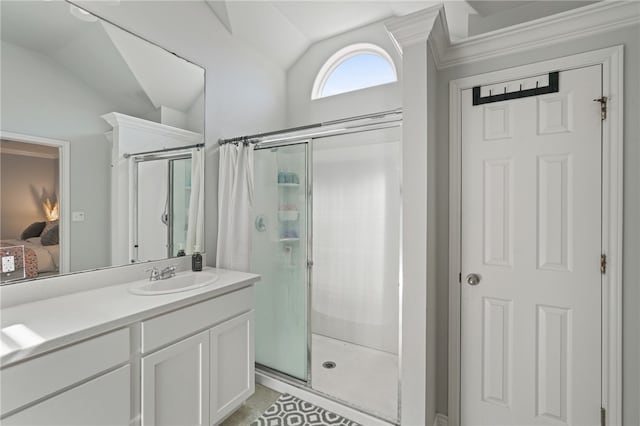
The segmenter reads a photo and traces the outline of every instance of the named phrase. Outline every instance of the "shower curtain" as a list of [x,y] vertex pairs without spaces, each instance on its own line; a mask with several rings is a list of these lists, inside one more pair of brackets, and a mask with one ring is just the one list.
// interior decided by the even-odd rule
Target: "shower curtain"
[[195,251],[202,252],[203,248],[202,240],[204,232],[204,149],[197,148],[192,150],[191,155],[191,189],[189,205],[185,253],[190,254]]
[[230,144],[220,146],[219,181],[218,200],[219,210],[216,267],[244,271],[249,271],[253,198],[253,169],[254,147],[251,143]]

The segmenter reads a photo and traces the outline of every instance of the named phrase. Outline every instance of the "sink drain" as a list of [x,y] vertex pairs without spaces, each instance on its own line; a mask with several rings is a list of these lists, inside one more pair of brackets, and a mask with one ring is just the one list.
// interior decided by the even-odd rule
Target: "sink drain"
[[332,369],[336,367],[336,363],[331,361],[327,361],[323,363],[322,366],[327,369]]

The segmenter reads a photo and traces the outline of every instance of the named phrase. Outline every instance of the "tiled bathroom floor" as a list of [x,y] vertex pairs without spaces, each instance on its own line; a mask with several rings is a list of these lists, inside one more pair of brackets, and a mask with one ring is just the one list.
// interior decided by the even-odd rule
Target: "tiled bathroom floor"
[[[398,357],[392,354],[315,334],[313,334],[312,347],[312,383],[314,389],[391,420],[397,418],[398,404]],[[321,364],[326,361],[332,361],[336,363],[336,367],[332,369],[326,369]]]
[[271,389],[256,383],[254,395],[249,398],[242,406],[223,422],[219,426],[245,426],[249,425],[263,414],[264,411],[269,407],[280,397],[280,393]]

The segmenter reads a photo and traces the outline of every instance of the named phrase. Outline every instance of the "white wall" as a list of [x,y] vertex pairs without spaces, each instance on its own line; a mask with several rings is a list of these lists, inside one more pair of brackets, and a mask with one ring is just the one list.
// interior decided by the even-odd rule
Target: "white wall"
[[33,157],[29,156],[4,153],[0,155],[0,209],[0,239],[17,239],[25,228],[32,223],[47,220],[42,207],[42,195],[46,194],[50,197],[56,193],[58,177],[58,159]]
[[281,128],[285,125],[285,104],[286,100],[285,73],[273,61],[232,36],[218,20],[215,15],[204,2],[188,1],[126,1],[115,5],[110,2],[83,1],[77,2],[102,17],[185,58],[206,68],[205,107],[205,130],[207,149],[205,168],[205,213],[207,220],[205,226],[205,246],[207,263],[213,266],[216,256],[215,250],[217,235],[217,191],[218,157],[217,138],[234,136]]
[[402,105],[400,82],[355,91],[311,101],[311,96],[314,80],[320,69],[329,58],[340,49],[355,43],[373,43],[385,49],[391,56],[395,64],[399,81],[402,73],[402,62],[384,26],[381,22],[362,27],[358,29],[324,40],[315,43],[289,68],[287,75],[287,103],[288,113],[287,122],[288,126],[297,126],[398,108]]
[[[556,45],[471,64],[458,66],[440,71],[438,81],[438,95],[439,115],[437,123],[438,188],[439,206],[439,229],[448,229],[448,196],[445,191],[448,186],[448,115],[449,81],[459,78],[622,44],[625,46],[624,57],[625,64],[624,71],[625,96],[624,101],[624,212],[623,247],[624,251],[623,266],[623,425],[640,425],[640,331],[640,280],[640,200],[640,146],[637,142],[640,138],[640,65],[640,25],[575,41],[561,42]],[[446,270],[448,246],[447,235],[441,232],[438,237],[438,246],[443,254],[438,265],[443,269],[439,271],[438,304],[441,309],[438,313],[438,372],[437,412],[447,413],[447,384],[445,372],[448,368],[446,351],[447,341],[448,274]]]
[[1,52],[1,75],[2,130],[11,132],[70,141],[70,210],[85,211],[85,222],[72,222],[70,231],[71,271],[77,271],[109,265],[109,199],[110,146],[102,133],[109,128],[99,116],[112,110],[112,106],[97,93],[46,56],[3,41]]

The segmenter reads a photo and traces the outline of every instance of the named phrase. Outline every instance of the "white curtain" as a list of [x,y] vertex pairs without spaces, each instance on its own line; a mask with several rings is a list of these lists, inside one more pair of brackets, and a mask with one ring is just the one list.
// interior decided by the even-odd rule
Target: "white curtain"
[[252,212],[254,196],[253,164],[254,154],[254,145],[241,143],[237,145],[227,144],[220,146],[219,184],[218,197],[219,214],[216,267],[244,271],[248,271],[250,258]]
[[196,251],[203,252],[204,218],[204,149],[192,149],[191,168],[191,190],[189,204],[186,243],[185,251],[188,255]]

